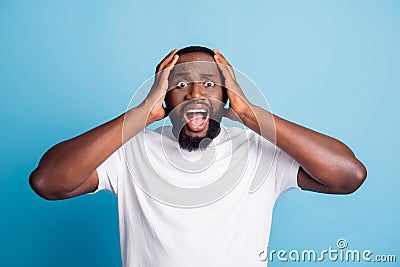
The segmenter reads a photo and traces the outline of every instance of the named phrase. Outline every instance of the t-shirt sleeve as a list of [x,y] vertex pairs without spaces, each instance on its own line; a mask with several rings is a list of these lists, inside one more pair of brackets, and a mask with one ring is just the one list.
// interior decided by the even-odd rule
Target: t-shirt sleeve
[[274,160],[275,174],[275,192],[277,195],[277,197],[289,190],[294,188],[301,189],[298,184],[297,180],[297,176],[300,165],[299,163],[284,151],[278,148],[276,148]]
[[99,182],[98,187],[94,193],[104,190],[109,192],[115,195],[117,195],[118,182],[118,178],[121,174],[121,169],[124,163],[122,150],[121,148],[116,151],[108,158],[96,169],[98,176]]
[[[272,184],[276,197],[278,197],[285,192],[291,189],[297,188],[301,189],[298,184],[297,179],[298,172],[300,164],[283,150],[278,147],[263,137],[256,133],[251,130],[248,130],[248,134],[250,142],[251,148],[257,150],[258,155],[257,157],[259,161],[264,162],[266,161],[271,163],[271,167],[269,174],[273,180]],[[261,156],[260,157],[260,153],[266,153]]]

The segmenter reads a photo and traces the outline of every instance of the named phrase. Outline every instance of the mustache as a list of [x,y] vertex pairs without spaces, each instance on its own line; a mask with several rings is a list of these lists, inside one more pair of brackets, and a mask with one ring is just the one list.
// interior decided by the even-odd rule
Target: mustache
[[189,105],[193,105],[198,104],[207,106],[211,113],[213,111],[212,106],[209,100],[207,101],[199,99],[195,99],[191,100],[188,100],[183,103],[181,108],[181,112],[183,112],[186,108]]

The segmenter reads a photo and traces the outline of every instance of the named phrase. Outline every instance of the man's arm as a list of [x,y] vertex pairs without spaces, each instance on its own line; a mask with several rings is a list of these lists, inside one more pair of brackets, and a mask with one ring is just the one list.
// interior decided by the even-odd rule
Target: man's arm
[[333,138],[296,124],[283,119],[259,107],[252,104],[247,99],[237,83],[234,72],[225,58],[219,51],[213,50],[216,54],[215,59],[219,67],[224,76],[230,102],[230,109],[234,111],[245,125],[276,145],[296,160],[301,166],[298,172],[298,184],[303,189],[317,192],[337,194],[346,194],[354,192],[365,180],[367,173],[363,164],[357,159],[352,151],[343,143]]
[[[29,182],[33,190],[42,197],[50,200],[70,198],[83,194],[95,191],[99,184],[98,176],[96,171],[97,167],[128,140],[139,132],[146,126],[165,117],[166,113],[162,105],[168,86],[168,78],[170,70],[174,66],[178,59],[176,48],[168,54],[158,66],[154,84],[147,97],[140,105],[119,116],[115,119],[72,139],[59,143],[47,151],[41,159],[38,166],[31,174],[29,178]],[[130,118],[127,122],[125,118]]]
[[[363,164],[358,160],[350,149],[343,143],[333,138],[288,121],[272,114],[276,132],[276,145],[287,153],[297,161],[301,166],[298,173],[298,184],[303,189],[317,192],[337,194],[346,194],[354,192],[364,181],[366,177],[366,170]],[[254,127],[255,123],[253,117],[244,116],[246,121],[245,124],[251,127],[254,131],[265,133],[272,130],[274,126],[269,124],[268,120],[258,120],[260,128]],[[270,117],[271,114],[259,107],[252,106],[256,118],[262,118]],[[268,137],[268,134],[262,134],[263,137]]]

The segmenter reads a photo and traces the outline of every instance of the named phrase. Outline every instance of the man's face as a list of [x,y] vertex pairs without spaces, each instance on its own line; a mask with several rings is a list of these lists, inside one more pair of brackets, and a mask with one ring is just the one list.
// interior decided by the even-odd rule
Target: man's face
[[165,100],[168,109],[172,111],[170,115],[175,130],[182,131],[189,138],[206,138],[211,129],[209,128],[215,128],[215,122],[217,122],[219,132],[219,122],[221,118],[221,111],[223,108],[223,88],[221,87],[222,81],[219,70],[212,56],[206,53],[200,52],[181,54],[174,68],[170,73],[169,82],[171,90],[167,92]]

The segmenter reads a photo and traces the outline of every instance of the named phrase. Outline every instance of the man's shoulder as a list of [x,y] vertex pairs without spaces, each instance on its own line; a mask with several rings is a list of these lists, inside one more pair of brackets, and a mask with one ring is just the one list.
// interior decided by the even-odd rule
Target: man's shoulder
[[226,131],[232,139],[233,138],[239,136],[245,136],[246,139],[250,141],[251,140],[258,139],[260,136],[256,133],[250,129],[248,128],[239,127],[235,126],[230,126],[232,127],[225,127]]
[[172,129],[172,125],[164,125],[156,128],[145,128],[142,132],[145,137],[151,139],[158,139],[156,140],[162,139],[166,139],[172,141],[176,141],[176,138],[173,133]]
[[147,127],[145,128],[136,135],[151,136],[168,135],[172,134],[172,125],[165,125],[167,126],[151,127]]

